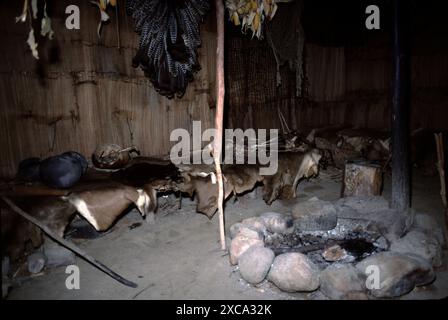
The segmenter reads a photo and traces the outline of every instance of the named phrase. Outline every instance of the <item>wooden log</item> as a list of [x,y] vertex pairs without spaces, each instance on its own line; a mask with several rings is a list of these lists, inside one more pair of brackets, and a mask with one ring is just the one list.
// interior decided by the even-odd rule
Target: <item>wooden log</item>
[[354,196],[375,196],[381,194],[382,180],[382,173],[381,166],[372,164],[365,161],[352,161],[346,163],[344,174],[342,194],[343,197]]

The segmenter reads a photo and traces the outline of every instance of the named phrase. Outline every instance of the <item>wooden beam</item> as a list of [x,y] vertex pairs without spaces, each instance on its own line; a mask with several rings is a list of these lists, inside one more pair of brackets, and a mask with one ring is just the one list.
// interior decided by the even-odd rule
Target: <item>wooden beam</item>
[[392,180],[391,207],[400,211],[406,211],[410,206],[410,177],[409,154],[409,126],[410,92],[410,70],[408,34],[408,1],[404,0],[394,0],[393,27],[393,57],[394,61],[393,82],[393,99],[391,116],[392,142]]

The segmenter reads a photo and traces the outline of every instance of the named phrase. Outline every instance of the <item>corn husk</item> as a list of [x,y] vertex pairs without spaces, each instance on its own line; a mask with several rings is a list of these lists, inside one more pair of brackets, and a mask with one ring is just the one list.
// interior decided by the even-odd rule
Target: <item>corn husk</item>
[[252,37],[262,38],[262,29],[265,19],[271,20],[275,15],[277,8],[276,0],[226,0],[226,7],[229,12],[230,19],[233,24],[237,26],[241,26],[242,32],[244,33],[248,30],[252,30]]

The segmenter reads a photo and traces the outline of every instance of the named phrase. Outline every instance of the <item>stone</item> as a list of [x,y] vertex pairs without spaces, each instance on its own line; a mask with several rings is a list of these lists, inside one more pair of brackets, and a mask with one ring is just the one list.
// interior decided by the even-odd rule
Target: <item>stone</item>
[[264,223],[264,219],[260,217],[250,217],[252,218],[247,218],[242,221],[241,223],[246,226],[256,230],[260,232],[265,235],[266,235],[267,231],[266,225]]
[[306,255],[299,253],[291,252],[293,253],[286,253],[279,255],[275,258],[268,275],[268,279],[276,285],[280,289],[287,292],[295,292],[302,291],[307,292],[316,290],[319,286],[319,276],[320,270]]
[[236,236],[244,225],[242,223],[238,222],[238,223],[233,224],[229,229],[230,238],[232,239],[236,237]]
[[342,198],[337,201],[335,205],[337,209],[339,208],[348,207],[361,214],[361,215],[370,213],[389,209],[389,204],[387,200],[383,197],[379,196],[354,196]]
[[337,224],[337,212],[334,206],[331,202],[325,201],[320,200],[316,198],[312,198],[307,201],[299,203],[295,205],[292,211],[292,216],[295,220],[294,223],[296,228],[301,231],[320,231],[331,230],[335,228]]
[[404,213],[400,213],[391,209],[380,211],[365,216],[366,219],[370,219],[375,226],[378,231],[390,242],[394,241],[402,237],[406,230],[407,222],[408,217]]
[[268,273],[273,261],[275,256],[273,251],[268,248],[256,246],[252,246],[243,253],[240,256],[238,260],[239,270],[241,275],[243,279],[252,284],[257,284],[263,281]]
[[237,235],[231,242],[229,250],[229,255],[230,263],[235,266],[238,262],[239,257],[247,250],[251,247],[254,246],[258,246],[263,247],[264,245],[264,241],[259,239],[248,238],[241,235]]
[[44,237],[43,252],[47,259],[46,267],[54,267],[65,266],[69,265],[76,264],[76,255],[71,251],[60,245],[49,237]]
[[338,300],[363,300],[368,299],[367,291],[366,291],[362,274],[351,264],[333,264],[320,273],[320,290],[327,298]]
[[[391,252],[382,252],[371,256],[359,262],[356,266],[359,272],[368,277],[365,284],[370,295],[377,298],[391,298],[403,295],[413,290],[415,286],[420,286],[428,284],[435,280],[435,275],[432,266],[424,259],[416,255]],[[378,268],[379,281],[375,284],[375,268]]]
[[411,230],[403,237],[393,242],[390,247],[390,251],[394,252],[415,254],[425,259],[429,262],[435,267],[440,267],[442,264],[442,249],[436,237],[426,233],[420,230]]
[[349,197],[341,199],[336,202],[335,207],[337,211],[338,221],[347,224],[347,227],[356,225],[361,226],[367,231],[377,233],[384,236],[389,242],[391,242],[399,238],[404,234],[407,225],[409,221],[410,215],[388,208],[388,202],[382,197]]
[[294,230],[294,226],[293,219],[280,213],[272,212],[267,212],[260,215],[260,217],[264,220],[264,224],[268,230],[272,233],[278,233],[283,234],[290,233]]
[[46,264],[46,256],[41,252],[37,252],[30,254],[27,258],[27,268],[30,273],[35,274],[41,272],[44,268]]
[[231,239],[235,238],[236,236],[241,235],[247,238],[250,238],[263,240],[264,236],[261,232],[250,227],[246,226],[241,223],[237,223],[233,225],[232,225],[230,229],[230,233]]
[[386,238],[382,236],[379,236],[373,243],[373,245],[381,250],[385,250],[384,251],[389,249],[390,245]]
[[445,245],[445,239],[444,232],[443,228],[441,228],[439,223],[431,216],[427,214],[419,213],[417,213],[414,218],[414,227],[418,229],[421,229],[426,233],[434,235],[437,239],[439,243],[442,247]]
[[346,251],[338,245],[334,245],[325,249],[322,253],[323,258],[327,261],[332,262],[342,260],[348,257],[348,255]]

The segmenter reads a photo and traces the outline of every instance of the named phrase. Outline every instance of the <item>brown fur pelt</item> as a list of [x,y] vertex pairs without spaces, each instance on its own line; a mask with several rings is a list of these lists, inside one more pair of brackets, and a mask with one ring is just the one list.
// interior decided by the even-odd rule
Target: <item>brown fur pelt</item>
[[[229,165],[223,166],[224,186],[224,199],[226,199],[232,194],[240,194],[253,189],[259,181],[263,183],[263,198],[266,203],[270,204],[279,197],[284,199],[295,197],[297,185],[302,178],[309,178],[318,174],[318,167],[321,156],[318,150],[314,149],[307,152],[287,152],[279,154],[278,165],[278,170],[276,174],[262,176],[259,171],[260,165]],[[180,173],[184,181],[178,184],[178,189],[183,192],[191,196],[196,195],[197,201],[197,211],[206,214],[210,219],[217,210],[217,203],[218,185],[214,183],[215,177],[215,172],[212,166],[201,164],[196,165],[178,165]]]
[[309,178],[318,174],[318,168],[321,155],[318,150],[314,149],[307,152],[294,152],[280,153],[278,160],[278,169],[276,174],[269,176],[264,176],[263,183],[263,198],[268,205],[272,204],[272,202],[278,198],[286,199],[295,198],[297,185],[302,178]]
[[[184,181],[178,184],[178,189],[182,192],[186,193],[190,196],[196,195],[197,201],[197,211],[206,215],[211,219],[217,210],[217,205],[218,187],[217,183],[213,183],[215,173],[213,166],[201,165],[179,165],[180,171]],[[259,167],[255,165],[228,165],[223,167],[224,199],[227,199],[232,193],[236,194],[240,194],[248,190],[252,190],[257,182],[263,180],[259,173]]]

